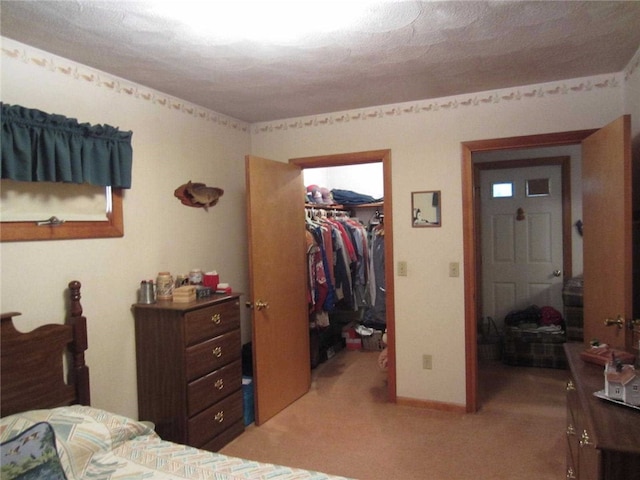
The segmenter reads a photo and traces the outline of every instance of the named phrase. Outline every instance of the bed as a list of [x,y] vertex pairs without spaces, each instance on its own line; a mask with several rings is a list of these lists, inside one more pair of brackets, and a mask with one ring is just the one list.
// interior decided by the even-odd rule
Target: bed
[[89,369],[85,362],[85,353],[88,347],[86,321],[81,307],[80,281],[68,283],[69,314],[64,324],[47,324],[25,333],[20,332],[14,323],[17,312],[2,314],[0,335],[1,343],[1,410],[0,431],[2,479],[91,479],[95,480],[118,479],[201,479],[234,480],[244,479],[315,480],[338,480],[343,478],[322,473],[228,456],[162,440],[150,424],[90,406]]

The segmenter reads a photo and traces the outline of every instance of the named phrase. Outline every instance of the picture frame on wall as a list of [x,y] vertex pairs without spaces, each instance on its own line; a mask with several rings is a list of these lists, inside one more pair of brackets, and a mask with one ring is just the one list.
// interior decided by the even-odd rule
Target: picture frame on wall
[[412,192],[412,227],[416,228],[431,227],[440,227],[442,222],[441,217],[441,191],[431,190],[433,191],[422,191]]

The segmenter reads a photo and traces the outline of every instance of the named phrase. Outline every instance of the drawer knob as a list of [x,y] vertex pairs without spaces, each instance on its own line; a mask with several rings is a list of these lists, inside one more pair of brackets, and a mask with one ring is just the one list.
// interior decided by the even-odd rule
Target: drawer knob
[[222,355],[222,347],[220,346],[216,346],[212,351],[213,355],[218,358],[220,358]]
[[222,390],[224,387],[224,381],[223,379],[219,379],[215,382],[214,386],[219,390]]
[[211,318],[211,321],[217,325],[219,325],[221,322],[222,318],[220,313],[215,313],[217,314],[213,314]]
[[574,384],[572,380],[568,380],[566,386],[566,390],[569,391],[573,391],[576,389]]
[[567,470],[566,478],[569,479],[576,479],[575,473],[572,467],[569,467]]
[[582,447],[589,446],[593,445],[590,440],[590,438],[587,431],[585,430],[583,430],[580,441],[580,446]]
[[220,411],[215,414],[214,418],[216,422],[221,423],[224,421],[224,411]]
[[573,425],[569,424],[567,427],[566,433],[568,436],[571,435],[576,435],[576,431]]

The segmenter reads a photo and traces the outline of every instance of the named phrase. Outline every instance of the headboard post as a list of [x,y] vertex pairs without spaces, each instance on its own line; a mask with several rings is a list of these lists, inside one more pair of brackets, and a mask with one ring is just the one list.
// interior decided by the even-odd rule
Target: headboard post
[[30,331],[23,332],[16,329],[12,319],[20,313],[2,313],[0,325],[0,413],[2,417],[27,410],[51,408],[74,404],[90,405],[89,369],[85,362],[85,353],[87,346],[86,318],[82,314],[82,307],[80,303],[80,282],[74,280],[68,284],[69,303],[67,307],[68,313],[64,323],[50,323],[41,325]]
[[70,347],[73,359],[73,363],[71,373],[74,377],[78,403],[85,405],[90,405],[90,394],[89,369],[85,361],[84,353],[88,347],[86,319],[82,314],[83,310],[80,302],[81,296],[81,282],[73,280],[69,283],[70,313],[68,323],[73,327],[74,333],[74,341]]
[[81,296],[80,292],[81,286],[80,282],[76,280],[69,282],[68,287],[69,287],[70,307],[70,317],[78,317],[82,316],[83,310],[80,302]]

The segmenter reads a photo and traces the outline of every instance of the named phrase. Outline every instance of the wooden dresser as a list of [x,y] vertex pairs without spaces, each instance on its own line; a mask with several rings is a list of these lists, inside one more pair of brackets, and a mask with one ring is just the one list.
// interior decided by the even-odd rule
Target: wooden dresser
[[584,362],[579,355],[585,348],[583,343],[566,343],[565,348],[572,376],[567,385],[567,479],[594,480],[640,480],[640,411],[595,397],[593,393],[604,389],[604,367]]
[[212,451],[216,451],[244,431],[241,354],[240,317],[239,295],[216,295],[189,303],[158,302],[154,304],[133,304],[135,322],[139,419],[154,422],[157,432],[163,439]]

